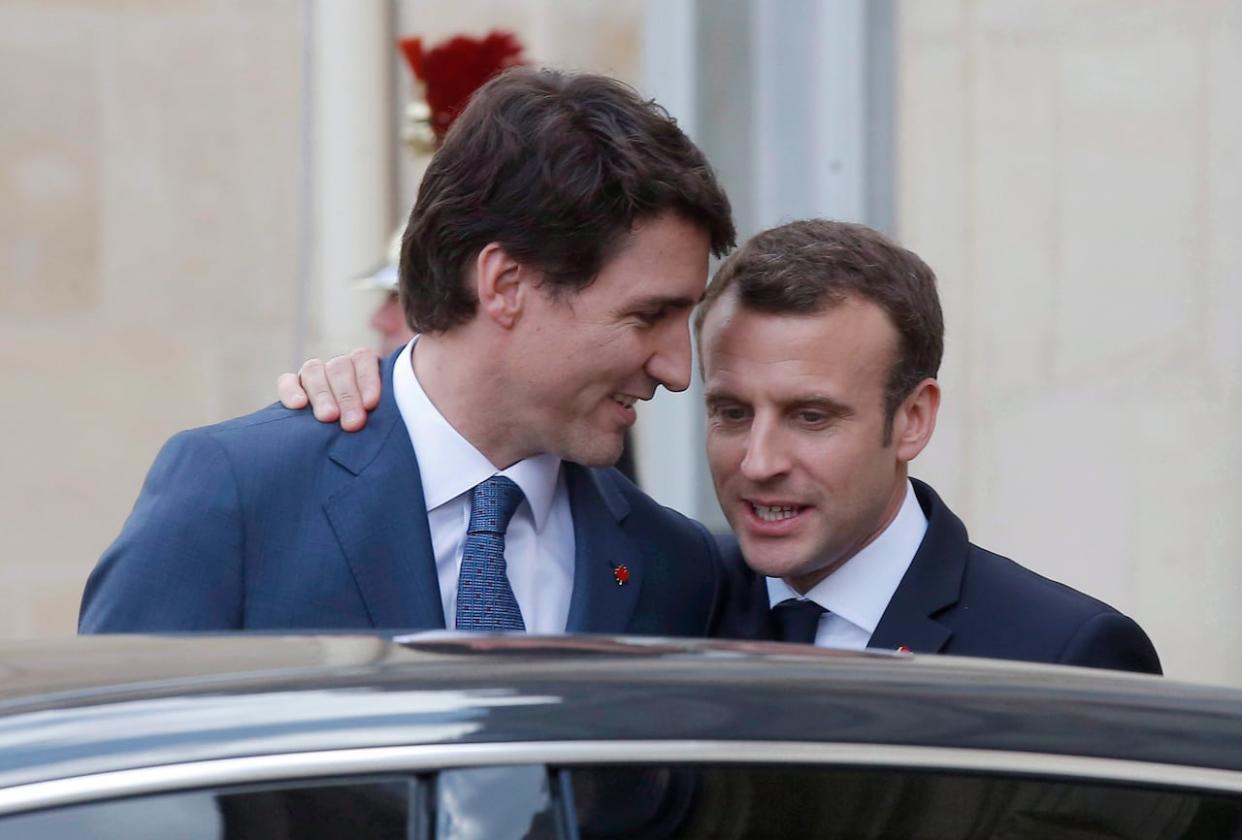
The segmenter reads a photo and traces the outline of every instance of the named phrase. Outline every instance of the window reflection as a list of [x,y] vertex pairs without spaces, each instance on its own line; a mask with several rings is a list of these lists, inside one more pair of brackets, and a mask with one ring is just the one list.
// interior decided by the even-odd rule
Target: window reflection
[[402,779],[360,783],[269,786],[238,791],[198,791],[109,801],[52,810],[0,819],[0,840],[28,840],[32,838],[73,838],[77,840],[264,840],[325,840],[350,837],[407,840],[410,783]]
[[547,769],[543,765],[474,768],[441,772],[437,785],[436,840],[552,840],[562,835],[554,814]]
[[819,768],[800,766],[575,768],[571,773],[582,840],[606,838],[848,838],[852,840],[980,840],[999,837],[1015,840],[1108,838],[1112,840],[1154,840],[1166,838],[1242,838],[1242,808],[1237,797],[1084,782],[894,769]]
[[1008,840],[1206,838],[1242,838],[1242,798],[1232,795],[1084,781],[904,769],[761,765],[660,765],[553,767],[536,766],[454,769],[415,778],[373,778],[185,792],[75,806],[0,819],[0,840],[35,838],[226,840],[319,840],[323,838],[366,838],[412,840],[602,840],[606,838],[831,838],[855,840],[981,840],[1000,837]]

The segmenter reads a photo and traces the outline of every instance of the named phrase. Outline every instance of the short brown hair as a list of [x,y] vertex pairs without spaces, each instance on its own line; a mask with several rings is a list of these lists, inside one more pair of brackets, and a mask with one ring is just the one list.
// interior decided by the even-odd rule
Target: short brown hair
[[944,326],[934,273],[920,257],[867,226],[812,218],[794,222],[759,233],[743,245],[720,266],[707,290],[694,322],[698,334],[708,309],[730,289],[736,287],[739,305],[756,312],[797,315],[818,313],[855,295],[882,307],[899,335],[899,347],[885,389],[885,445],[890,441],[893,417],[901,403],[922,380],[937,376],[943,353]]
[[478,90],[453,125],[425,173],[403,239],[399,268],[401,297],[408,322],[418,332],[443,332],[472,318],[478,299],[465,282],[466,268],[484,246],[497,241],[515,259],[534,265],[553,289],[579,290],[590,284],[639,221],[671,211],[706,230],[713,253],[720,256],[732,247],[735,237],[729,202],[704,156],[663,109],[620,82],[603,76],[517,68],[496,77]]

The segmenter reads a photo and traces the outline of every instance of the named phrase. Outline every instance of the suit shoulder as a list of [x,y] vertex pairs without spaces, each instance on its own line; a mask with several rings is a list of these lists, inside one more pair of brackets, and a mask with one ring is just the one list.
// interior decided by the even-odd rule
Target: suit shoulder
[[1136,622],[1101,600],[1043,576],[1003,556],[971,545],[962,586],[961,600],[956,609],[958,629],[974,628],[970,638],[986,639],[986,655],[1160,674],[1160,660],[1148,636]]
[[254,502],[271,493],[287,495],[291,487],[309,488],[323,477],[330,461],[325,457],[344,433],[335,423],[319,423],[309,410],[291,411],[277,404],[243,416],[179,432],[168,441],[161,451],[161,459],[175,458],[191,465],[209,463],[227,464],[245,500]]
[[1064,584],[1046,577],[1006,557],[971,544],[963,584],[964,596],[976,589],[985,590],[988,596],[1002,603],[1019,598],[1023,605],[1061,616],[1077,616],[1084,620],[1099,613],[1118,613],[1115,609],[1102,601]]
[[241,435],[268,433],[277,434],[310,433],[317,429],[322,432],[329,432],[338,427],[333,423],[321,423],[315,419],[310,409],[295,410],[286,408],[277,402],[250,413],[192,429],[187,432],[219,437],[223,439]]
[[[1027,626],[1031,631],[1066,637],[1066,644],[1098,635],[1111,635],[1132,640],[1140,647],[1149,651],[1154,662],[1155,654],[1145,633],[1135,621],[1106,602],[1042,575],[1009,559],[971,544],[961,601],[966,606],[1004,616],[1014,627]],[[1131,670],[1153,670],[1146,666]]]
[[248,459],[269,454],[275,455],[289,451],[304,452],[316,451],[345,433],[334,423],[323,423],[316,420],[309,409],[291,410],[276,403],[257,411],[212,424],[185,430],[174,436],[173,440],[189,442],[199,439],[211,439],[230,453]]

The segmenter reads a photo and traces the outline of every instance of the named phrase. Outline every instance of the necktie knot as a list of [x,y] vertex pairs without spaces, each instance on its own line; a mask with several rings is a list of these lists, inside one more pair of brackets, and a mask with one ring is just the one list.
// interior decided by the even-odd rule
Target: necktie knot
[[791,598],[783,601],[771,609],[776,626],[778,639],[782,641],[809,644],[813,644],[817,635],[819,622],[826,609],[812,600]]
[[467,534],[504,534],[514,513],[524,498],[524,494],[517,484],[505,476],[495,475],[473,488],[471,496],[471,512]]

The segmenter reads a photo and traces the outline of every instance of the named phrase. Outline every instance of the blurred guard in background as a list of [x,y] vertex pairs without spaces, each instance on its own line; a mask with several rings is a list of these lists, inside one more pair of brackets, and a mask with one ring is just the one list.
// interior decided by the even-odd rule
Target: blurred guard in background
[[[398,46],[412,72],[416,96],[404,109],[401,132],[402,140],[414,159],[423,162],[439,148],[448,130],[476,90],[488,80],[506,68],[525,64],[522,45],[513,33],[494,31],[480,39],[464,36],[456,36],[426,49],[418,36],[400,39]],[[369,325],[378,334],[380,354],[387,356],[410,341],[414,335],[402,310],[398,293],[398,266],[404,225],[400,225],[391,235],[382,263],[356,279],[358,289],[365,292],[379,292],[384,297],[370,318]]]
[[400,303],[398,291],[398,266],[402,228],[393,234],[386,255],[386,261],[364,276],[357,278],[357,286],[360,291],[378,292],[384,299],[373,312],[368,324],[379,336],[379,348],[381,355],[387,356],[410,341],[414,335],[408,324]]

